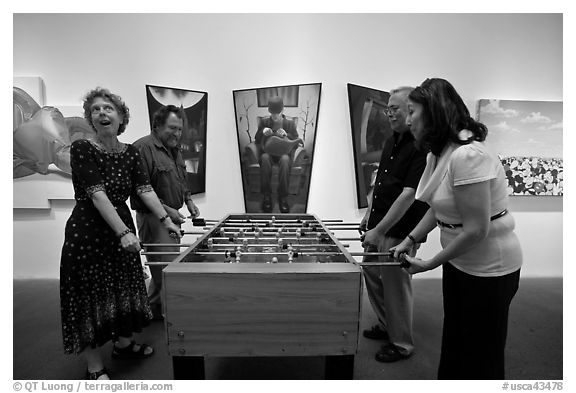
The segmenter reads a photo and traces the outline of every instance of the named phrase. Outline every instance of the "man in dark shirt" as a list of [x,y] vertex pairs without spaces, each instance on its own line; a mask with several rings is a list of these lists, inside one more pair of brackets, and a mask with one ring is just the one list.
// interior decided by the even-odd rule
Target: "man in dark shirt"
[[[385,252],[405,239],[427,211],[428,205],[414,199],[415,192],[426,163],[426,154],[414,148],[414,139],[405,121],[407,113],[407,97],[412,88],[402,87],[391,91],[387,111],[393,133],[384,146],[370,204],[360,226],[361,230],[367,230],[363,237],[362,246],[369,252],[377,251]],[[375,266],[363,268],[367,291],[373,308],[380,323],[362,333],[366,338],[388,340],[376,354],[376,360],[383,362],[392,362],[409,357],[412,353],[414,348],[412,325],[413,300],[410,274],[400,267],[381,267]],[[364,261],[377,261],[379,257],[366,257]],[[416,243],[411,254],[416,254]]]
[[[263,195],[262,210],[266,213],[272,212],[273,207],[271,195],[272,191],[271,187],[272,171],[273,165],[278,165],[279,170],[278,185],[278,190],[277,188],[279,208],[282,213],[288,213],[290,209],[287,199],[288,193],[290,169],[293,161],[293,151],[289,151],[279,155],[268,153],[266,148],[266,144],[271,137],[276,137],[293,141],[298,139],[298,134],[295,123],[291,120],[285,118],[282,114],[284,106],[282,97],[275,96],[269,98],[268,105],[268,110],[272,116],[263,118],[255,135],[255,141],[260,153],[261,191]],[[296,149],[296,144],[292,146]]]
[[[133,145],[139,149],[145,169],[149,176],[151,184],[166,211],[173,223],[179,226],[185,221],[186,217],[178,211],[185,203],[193,219],[199,215],[199,211],[191,198],[191,194],[186,183],[186,167],[179,147],[183,128],[183,110],[173,105],[161,107],[153,116],[151,134],[137,140]],[[131,207],[135,211],[139,237],[143,243],[170,244],[179,244],[179,239],[170,237],[161,222],[146,207],[138,197],[134,195],[131,199]],[[161,273],[165,265],[150,265],[151,281],[148,295],[155,319],[162,319],[161,295],[162,279]],[[170,255],[156,255],[147,257],[148,262],[169,262],[175,258]],[[155,246],[157,247],[147,247],[146,251],[163,252],[180,251],[179,247]]]

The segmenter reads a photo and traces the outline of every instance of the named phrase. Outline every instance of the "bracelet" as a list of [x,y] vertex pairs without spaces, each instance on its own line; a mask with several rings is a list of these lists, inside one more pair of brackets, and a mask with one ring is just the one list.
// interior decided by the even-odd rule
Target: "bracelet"
[[407,238],[410,239],[413,244],[417,244],[417,242],[415,238],[410,234],[408,234]]
[[170,217],[169,216],[168,214],[164,215],[163,217],[159,218],[160,223],[161,222],[163,222]]
[[123,237],[129,233],[132,233],[132,230],[129,228],[126,229],[117,235],[118,238],[122,238]]

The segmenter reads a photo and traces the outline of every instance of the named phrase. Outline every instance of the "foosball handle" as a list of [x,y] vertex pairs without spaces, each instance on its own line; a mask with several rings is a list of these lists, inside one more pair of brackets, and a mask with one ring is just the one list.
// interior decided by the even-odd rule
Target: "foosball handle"
[[401,262],[400,267],[403,268],[409,268],[411,265],[412,264],[405,259],[406,255],[405,253],[401,253],[399,256],[399,258]]
[[206,226],[206,222],[205,219],[201,218],[195,218],[193,219],[192,220],[193,226]]
[[[171,230],[169,230],[169,234],[171,237],[175,237],[172,235],[177,235],[177,233],[175,231]],[[182,237],[184,235],[185,231],[182,229],[180,229],[180,236]]]

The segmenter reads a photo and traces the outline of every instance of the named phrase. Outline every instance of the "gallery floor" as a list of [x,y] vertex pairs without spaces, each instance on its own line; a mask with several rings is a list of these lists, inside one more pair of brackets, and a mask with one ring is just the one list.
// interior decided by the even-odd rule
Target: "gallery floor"
[[[521,279],[519,291],[512,304],[509,323],[509,336],[507,348],[507,380],[563,380],[563,303],[562,292],[563,280],[559,278]],[[84,374],[84,365],[80,357],[63,354],[59,308],[59,289],[58,280],[13,280],[13,378],[19,380],[46,380],[81,379]],[[384,380],[388,379],[409,380],[435,379],[439,356],[442,321],[441,281],[434,279],[414,279],[415,307],[415,326],[416,352],[411,358],[392,364],[377,363],[373,358],[381,343],[361,337],[355,361],[354,379],[365,380]],[[296,379],[323,379],[324,363],[322,357],[309,358],[210,358],[206,360],[206,379],[247,379],[251,380]],[[135,380],[161,380],[172,379],[172,362],[165,349],[164,327],[162,322],[153,322],[142,334],[141,339],[155,347],[157,353],[151,358],[140,362],[106,359],[114,379]],[[376,320],[364,291],[364,295],[360,325],[361,329],[369,328]],[[104,350],[108,352],[112,349],[109,344]]]

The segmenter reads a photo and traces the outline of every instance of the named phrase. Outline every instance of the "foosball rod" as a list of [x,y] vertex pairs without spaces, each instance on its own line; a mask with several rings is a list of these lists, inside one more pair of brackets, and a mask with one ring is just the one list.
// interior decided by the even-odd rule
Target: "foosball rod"
[[[231,251],[227,250],[223,252],[221,251],[194,251],[189,255],[218,255],[228,257],[236,257],[238,252],[238,251]],[[303,256],[343,256],[343,254],[334,252],[298,252],[293,252],[294,257]],[[239,251],[240,255],[243,256],[275,255],[288,255],[288,251],[281,251],[259,252],[247,252]]]
[[[224,226],[219,228],[231,231],[235,230],[238,231],[242,230],[246,232],[255,232],[254,229],[257,229],[263,232],[264,231],[272,232],[280,230],[290,232],[296,233],[296,231],[300,230],[300,232],[311,232],[321,227],[314,228],[308,227],[304,228],[298,227],[259,227],[255,228],[251,226],[242,227],[236,226]],[[204,230],[210,230],[211,228],[205,226]]]
[[330,231],[343,230],[354,230],[354,231],[358,230],[358,226],[354,226],[356,227],[327,227]]
[[141,243],[140,246],[143,247],[185,247],[189,247],[193,245],[194,244],[177,243],[179,244],[169,243]]
[[342,222],[338,223],[334,223],[326,224],[327,227],[338,226],[356,226],[356,229],[359,225],[359,223],[351,223]]
[[140,255],[179,255],[182,253],[180,252],[170,251],[166,251],[164,252],[141,252]]
[[409,267],[409,263],[404,261],[405,262],[356,262],[356,264],[362,267],[369,266],[367,267],[374,266],[392,266],[405,267]]
[[[213,239],[229,239],[238,233],[238,238],[250,238],[255,238],[255,236],[244,236],[240,237],[240,234],[237,232],[231,232],[217,233],[220,231],[216,231],[217,234],[224,235],[222,236],[214,236]],[[326,235],[326,232],[308,232],[304,236],[302,233],[300,237],[309,239],[317,237],[317,235]],[[279,236],[285,238],[290,238],[294,239],[297,238],[296,232],[281,232]],[[278,232],[269,232],[264,235],[275,235],[273,236],[259,236],[260,239],[267,238],[273,238],[278,237]],[[243,232],[244,235],[254,235],[258,232],[245,231],[247,232]],[[295,235],[293,236],[285,236],[287,235]]]
[[224,222],[237,223],[295,223],[299,224],[310,223],[318,223],[318,221],[314,220],[291,219],[277,219],[229,219]]
[[[265,244],[267,243],[259,244],[255,244],[253,243],[244,245],[243,243],[226,244],[224,243],[218,243],[210,245],[206,247],[222,248],[235,246],[242,247],[278,247],[278,243],[273,243]],[[287,248],[289,246],[301,248],[306,247],[336,247],[336,244],[310,244],[288,243],[290,244],[285,244]]]
[[[233,229],[235,228],[239,229],[254,228],[271,230],[275,230],[281,228],[293,230],[296,229],[306,230],[318,228],[322,228],[320,224],[308,225],[303,226],[299,224],[282,223],[278,223],[273,225],[260,225],[253,223],[225,223],[219,227],[222,228]],[[209,227],[210,229],[213,227]]]

